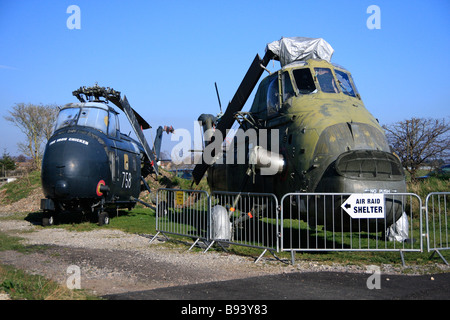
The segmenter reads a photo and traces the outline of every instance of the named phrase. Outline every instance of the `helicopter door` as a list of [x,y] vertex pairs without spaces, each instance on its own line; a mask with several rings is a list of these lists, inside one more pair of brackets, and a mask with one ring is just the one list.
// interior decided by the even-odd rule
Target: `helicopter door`
[[112,183],[116,183],[117,179],[117,160],[116,149],[114,148],[108,152],[109,161],[111,173],[111,179]]
[[295,93],[290,77],[289,72],[285,71],[283,73],[279,72],[276,77],[270,80],[267,93],[267,114],[268,118],[275,117],[279,115],[279,111],[282,105],[290,98],[295,95]]
[[117,152],[116,140],[119,133],[119,125],[118,120],[116,114],[110,111],[109,116],[108,135],[112,138],[111,141],[113,142],[114,146],[108,153],[110,167],[111,173],[111,180],[114,185],[118,181],[119,177],[118,173],[119,167],[118,163],[119,159]]

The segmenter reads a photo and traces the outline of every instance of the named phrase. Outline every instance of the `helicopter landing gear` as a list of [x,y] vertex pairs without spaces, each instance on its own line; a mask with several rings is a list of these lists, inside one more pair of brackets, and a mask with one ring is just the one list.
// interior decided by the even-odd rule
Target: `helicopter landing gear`
[[50,211],[44,211],[43,213],[42,222],[42,226],[50,226],[54,224],[55,223],[54,212]]
[[42,221],[42,226],[50,226],[56,224],[58,221],[61,210],[60,205],[58,202],[54,202],[53,200],[49,199],[41,199]]
[[105,210],[104,205],[105,201],[104,198],[103,198],[100,204],[100,206],[97,210],[98,214],[98,225],[100,226],[104,225],[108,225],[110,221],[109,215],[107,211]]
[[98,225],[100,226],[104,225],[108,225],[110,221],[109,215],[106,211],[100,210],[98,214]]

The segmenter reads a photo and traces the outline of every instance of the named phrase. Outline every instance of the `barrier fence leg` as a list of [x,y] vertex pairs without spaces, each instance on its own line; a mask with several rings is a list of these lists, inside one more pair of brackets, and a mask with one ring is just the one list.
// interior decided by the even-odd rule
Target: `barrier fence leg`
[[291,264],[294,265],[295,265],[295,251],[292,250],[291,253]]
[[445,258],[442,255],[439,251],[440,250],[434,250],[432,254],[429,259],[432,259],[435,253],[437,253],[447,266],[449,265]]
[[215,242],[214,240],[213,240],[206,249],[206,251],[205,249],[203,253],[206,253],[211,247]]
[[264,249],[264,250],[260,256],[255,260],[255,263],[257,263],[267,251],[269,249]]
[[150,245],[153,241],[153,240],[157,238],[157,236],[162,232],[158,231],[155,236],[154,236],[150,239],[149,243]]
[[158,230],[157,234],[150,239],[149,244],[150,244],[157,238],[159,234],[162,234],[166,240],[166,241],[170,241],[170,240],[163,232],[159,231]]
[[404,259],[404,255],[402,250],[399,250],[402,262],[403,267],[406,267],[405,260]]
[[188,252],[189,251],[197,244],[200,239],[201,238],[197,238],[190,248],[189,248]]

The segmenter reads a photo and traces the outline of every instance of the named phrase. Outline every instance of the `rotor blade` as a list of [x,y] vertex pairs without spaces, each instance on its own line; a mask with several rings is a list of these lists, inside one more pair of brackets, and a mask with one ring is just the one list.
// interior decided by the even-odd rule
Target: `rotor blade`
[[133,109],[132,108],[133,113],[134,113],[139,124],[142,128],[143,130],[151,128],[151,127],[146,120],[141,117],[143,116],[141,116]]
[[[222,139],[226,137],[226,130],[231,128],[235,120],[234,116],[236,112],[241,110],[257,84],[266,66],[273,56],[272,51],[267,51],[263,59],[257,54],[236,92],[223,115],[218,122],[215,132],[219,131],[222,135]],[[202,162],[195,167],[193,171],[193,177],[196,184],[198,184],[203,177],[210,164],[205,163],[202,156]],[[212,136],[216,139],[216,133]]]
[[162,126],[159,126],[157,130],[156,137],[155,136],[153,151],[155,155],[157,160],[159,160],[161,146],[163,129]]
[[[143,130],[151,128],[151,127],[145,119],[137,113],[134,109],[130,107],[130,108],[134,114],[135,117],[138,123]],[[125,112],[120,100],[118,98],[114,97],[109,97],[109,101],[110,101],[120,109]]]
[[220,112],[222,112],[222,109],[221,102],[218,89],[217,84],[215,81],[215,87],[218,100],[219,104]]
[[146,140],[139,123],[135,116],[135,112],[133,110],[130,106],[125,95],[124,97],[119,103],[121,106],[123,111],[126,115],[139,141],[142,145],[144,149],[146,155],[150,161],[153,167],[156,174],[158,174],[158,169],[156,161],[154,156]]

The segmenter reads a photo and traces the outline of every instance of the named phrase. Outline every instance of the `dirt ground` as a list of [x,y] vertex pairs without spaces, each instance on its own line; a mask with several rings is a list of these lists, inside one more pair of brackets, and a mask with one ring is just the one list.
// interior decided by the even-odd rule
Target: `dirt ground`
[[98,295],[103,295],[133,291],[148,290],[165,287],[206,282],[227,280],[260,275],[285,272],[286,266],[270,262],[255,264],[251,258],[246,258],[219,252],[211,252],[203,253],[187,251],[187,247],[183,248],[175,248],[170,245],[164,245],[163,238],[159,238],[151,243],[148,237],[137,235],[129,234],[116,230],[99,230],[87,232],[73,232],[61,229],[49,228],[45,229],[37,227],[26,221],[7,220],[0,223],[0,231],[12,236],[17,236],[23,238],[23,244],[40,247],[30,253],[22,253],[14,251],[0,251],[0,263],[14,266],[34,274],[43,275],[64,285],[71,274],[68,268],[74,265],[80,268],[81,274],[81,287],[92,291]]

